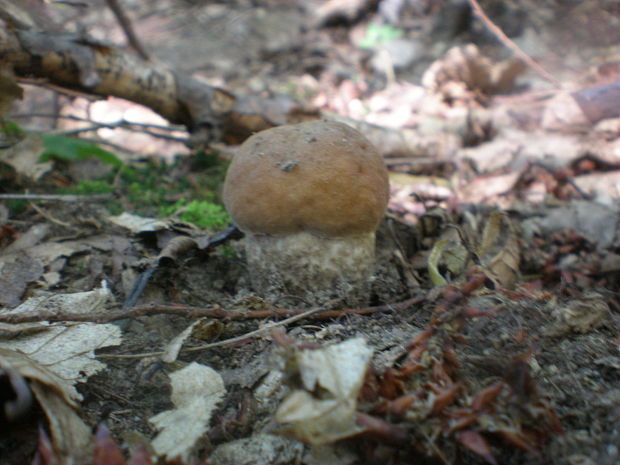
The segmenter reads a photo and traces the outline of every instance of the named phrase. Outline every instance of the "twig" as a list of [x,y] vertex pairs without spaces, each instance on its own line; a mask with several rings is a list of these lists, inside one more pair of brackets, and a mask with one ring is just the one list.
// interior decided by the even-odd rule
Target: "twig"
[[150,136],[182,143],[187,143],[187,137],[178,137],[154,131],[152,130],[172,132],[186,131],[161,125],[132,122],[122,119],[115,122],[105,123],[92,120],[71,115],[54,115],[42,113],[32,113],[26,114],[10,115],[9,118],[24,118],[45,117],[57,119],[66,119],[90,123],[91,126],[62,131],[57,131],[52,134],[57,135],[62,135],[67,136],[80,134],[81,133],[95,131],[99,129],[114,129],[121,128],[130,131],[146,134]]
[[113,149],[119,152],[130,154],[134,154],[135,152],[118,144],[109,141],[101,138],[95,137],[80,137],[80,140],[91,143],[97,145],[104,145]]
[[73,228],[70,224],[62,221],[54,217],[42,208],[38,206],[32,202],[29,202],[30,206],[42,216],[49,221],[55,224],[65,227],[74,229]]
[[24,113],[12,114],[8,116],[8,119],[25,118],[54,118],[65,119],[96,124],[101,124],[111,128],[122,126],[134,126],[147,129],[154,129],[173,132],[174,131],[188,132],[186,130],[180,127],[167,126],[158,124],[133,122],[122,118],[115,122],[105,123],[100,122],[87,118],[81,117],[74,115],[56,115],[52,113],[39,113],[35,112],[33,113]]
[[468,0],[473,11],[482,21],[489,30],[503,43],[509,48],[523,61],[536,72],[544,78],[556,86],[561,88],[561,83],[557,80],[548,72],[528,55],[516,44],[488,17],[479,4],[477,0]]
[[[262,334],[276,327],[284,326],[312,315],[322,310],[322,308],[312,308],[314,309],[307,310],[299,314],[278,322],[272,322],[262,327],[239,336],[216,342],[189,348],[184,348],[180,351],[187,352],[194,352],[237,343]],[[164,354],[163,350],[158,352],[135,354],[102,354],[97,356],[100,358],[121,358],[125,359],[130,358],[140,358],[160,356]]]
[[111,199],[113,196],[110,194],[82,195],[60,194],[0,194],[0,200],[19,200],[42,201],[78,202],[98,202]]
[[143,60],[149,60],[149,56],[138,39],[134,31],[130,21],[116,0],[106,0],[106,3],[115,16],[121,27],[129,43]]
[[[55,313],[44,311],[37,311],[14,315],[0,314],[0,322],[6,322],[15,324],[36,321],[55,321],[90,322],[103,323],[140,316],[163,314],[175,314],[193,318],[206,317],[234,320],[265,318],[277,316],[292,315],[285,319],[277,322],[271,322],[256,330],[225,340],[189,348],[182,349],[183,352],[195,352],[237,343],[262,334],[276,327],[281,327],[306,318],[312,318],[322,319],[338,317],[348,314],[366,314],[377,312],[403,310],[424,300],[426,296],[420,296],[397,303],[359,309],[327,310],[320,308],[314,308],[309,310],[277,308],[259,311],[229,310],[218,308],[206,308],[163,306],[145,306],[113,312],[98,314],[87,314]],[[162,356],[164,351],[130,354],[99,354],[99,358],[130,359]]]
[[[150,136],[166,140],[183,143],[187,143],[187,138],[177,137],[150,131],[143,129],[139,129],[128,126],[116,126],[105,123],[97,123],[88,127],[79,128],[63,131],[55,131],[50,134],[62,136],[71,136],[94,131],[101,129],[114,129],[121,128],[130,131],[146,134]],[[104,141],[99,142],[104,144]]]
[[[280,311],[295,312],[300,312],[295,315],[277,322],[271,322],[258,329],[249,332],[242,335],[220,341],[182,349],[183,352],[196,352],[237,343],[260,335],[277,327],[282,327],[303,319],[311,317],[320,318],[331,318],[353,313],[360,314],[364,314],[382,311],[392,311],[407,308],[415,303],[419,303],[425,298],[421,296],[395,304],[391,304],[375,307],[370,307],[363,309],[352,309],[325,311],[321,308],[315,308],[308,310],[273,309],[280,313]],[[163,355],[163,350],[158,352],[131,354],[100,354],[97,358],[108,358],[127,359],[136,358],[155,357]],[[260,318],[264,311],[250,312],[241,312],[235,315],[243,318],[244,314],[253,318]],[[227,314],[231,311],[222,310]]]
[[147,305],[99,313],[86,314],[82,313],[60,313],[48,311],[35,311],[12,315],[0,313],[0,322],[11,323],[15,324],[38,321],[61,322],[84,322],[105,323],[125,319],[164,314],[176,315],[194,319],[204,317],[230,320],[235,321],[281,317],[291,318],[301,315],[305,318],[310,315],[315,319],[328,319],[335,318],[350,314],[357,314],[361,315],[379,312],[392,311],[401,311],[424,300],[426,296],[418,296],[401,302],[372,307],[356,309],[325,310],[320,309],[307,315],[308,310],[304,309],[275,308],[251,311],[244,310],[226,309],[214,306],[208,307],[197,307],[166,305]]
[[50,82],[48,78],[28,77],[19,76],[15,79],[20,83],[42,87],[60,94],[65,95],[71,98],[80,97],[90,101],[102,100],[105,98],[99,96],[73,89],[66,88]]

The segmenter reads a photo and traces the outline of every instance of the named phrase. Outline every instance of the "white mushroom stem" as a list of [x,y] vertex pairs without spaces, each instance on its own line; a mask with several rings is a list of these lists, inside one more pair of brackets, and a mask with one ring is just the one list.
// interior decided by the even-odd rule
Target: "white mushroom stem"
[[252,285],[269,300],[284,296],[298,298],[308,305],[321,305],[336,297],[344,304],[353,306],[362,305],[368,300],[372,275],[374,270],[375,246],[375,233],[371,232],[339,238],[324,238],[306,231],[282,236],[275,236],[256,234],[246,234],[246,253]]

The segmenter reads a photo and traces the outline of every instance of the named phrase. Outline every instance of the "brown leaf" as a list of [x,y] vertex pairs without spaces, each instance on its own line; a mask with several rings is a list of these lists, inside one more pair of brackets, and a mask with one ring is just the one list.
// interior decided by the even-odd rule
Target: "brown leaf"
[[34,465],[60,465],[60,461],[56,455],[50,440],[44,429],[40,428],[39,432],[38,445],[38,450],[36,455],[32,463]]
[[356,419],[357,425],[365,429],[366,433],[387,443],[397,445],[404,445],[409,439],[409,435],[405,429],[395,426],[380,419],[358,412],[356,414]]
[[465,431],[457,434],[457,439],[461,444],[474,453],[486,460],[490,465],[498,465],[493,455],[487,442],[482,435],[475,431]]
[[437,414],[454,401],[458,392],[461,388],[461,384],[455,384],[445,389],[440,390],[434,400],[432,410],[433,414]]
[[475,396],[472,401],[472,408],[477,411],[478,411],[486,407],[497,398],[502,391],[505,385],[502,381],[499,381],[494,383],[488,387],[478,392]]
[[129,461],[127,465],[153,465],[149,452],[146,446],[142,444],[133,452]]
[[499,434],[508,442],[513,445],[528,452],[532,455],[536,457],[541,457],[541,454],[529,438],[522,432],[515,430],[510,430],[506,429],[495,431]]
[[93,465],[127,465],[127,464],[120,450],[106,427],[102,423],[98,428],[96,433],[94,457],[93,458]]

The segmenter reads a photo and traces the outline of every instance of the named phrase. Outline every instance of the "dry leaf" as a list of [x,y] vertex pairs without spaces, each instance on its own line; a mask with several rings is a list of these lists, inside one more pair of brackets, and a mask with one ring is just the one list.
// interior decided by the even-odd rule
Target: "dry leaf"
[[292,359],[295,369],[302,381],[302,387],[293,391],[279,406],[275,418],[283,427],[278,433],[291,436],[303,442],[314,445],[328,444],[361,432],[364,429],[356,424],[355,415],[357,396],[373,351],[367,346],[364,339],[357,338],[316,350],[293,349]]
[[304,450],[304,446],[298,442],[286,439],[281,437],[268,434],[255,434],[253,436],[224,443],[218,446],[209,457],[209,463],[216,465],[286,465],[300,463]]
[[477,252],[483,266],[488,271],[490,276],[496,280],[502,287],[509,288],[513,287],[519,275],[520,251],[519,242],[516,234],[508,216],[499,211],[493,211],[487,220]]
[[42,141],[40,137],[36,135],[28,135],[17,143],[6,149],[0,151],[0,163],[4,163],[12,167],[18,175],[26,178],[31,181],[36,181],[40,178],[52,168],[52,162],[39,162],[39,159],[44,150]]
[[512,60],[508,62],[494,63],[488,58],[480,53],[479,49],[472,43],[463,47],[452,47],[441,59],[434,61],[422,77],[422,84],[431,91],[442,96],[447,101],[463,98],[467,99],[476,96],[472,93],[479,92],[490,94],[507,91],[511,89],[517,76],[525,70],[525,66],[517,60]]
[[602,296],[594,291],[580,298],[572,300],[565,305],[560,305],[553,310],[553,315],[556,317],[558,325],[563,328],[562,332],[574,331],[578,333],[586,333],[600,327],[609,313],[609,307]]
[[[89,377],[106,366],[95,359],[94,351],[99,348],[121,344],[121,331],[117,325],[86,323],[70,326],[64,325],[49,325],[47,330],[5,340],[0,339],[0,347],[24,353],[43,365],[65,380],[72,383],[83,382]],[[74,312],[83,313],[103,311],[112,298],[112,294],[104,281],[101,288],[92,291],[68,294],[56,294],[51,296],[32,298],[13,310],[5,313],[5,315],[32,313],[39,315]]]
[[14,100],[23,98],[23,90],[17,83],[12,69],[5,65],[0,67],[0,119],[10,112]]
[[171,374],[172,395],[171,399],[176,408],[172,410],[165,411],[148,419],[156,428],[161,430],[157,437],[152,441],[152,445],[157,454],[171,459],[179,457],[184,460],[189,457],[195,444],[208,428],[212,413],[225,394],[224,382],[219,374],[209,367],[194,362],[186,367]]
[[88,425],[86,425],[73,408],[63,401],[56,393],[49,389],[48,385],[33,382],[30,386],[38,401],[46,415],[51,433],[54,446],[59,456],[63,458],[63,464],[69,465],[74,464],[79,465],[87,462],[92,453],[91,431]]
[[143,217],[125,212],[120,215],[108,217],[108,220],[117,225],[128,229],[135,234],[147,232],[153,232],[168,229],[170,226],[170,222],[154,218]]
[[172,363],[176,360],[184,342],[191,336],[195,326],[203,322],[206,318],[202,318],[195,321],[191,324],[183,331],[178,335],[170,341],[164,350],[164,353],[161,358],[165,363]]
[[64,459],[63,464],[77,464],[86,463],[91,454],[91,433],[89,428],[80,418],[74,409],[77,405],[76,400],[82,398],[70,383],[60,377],[51,369],[39,363],[26,355],[7,349],[0,348],[0,370],[14,370],[27,380],[29,386],[47,417],[54,445],[60,456]]

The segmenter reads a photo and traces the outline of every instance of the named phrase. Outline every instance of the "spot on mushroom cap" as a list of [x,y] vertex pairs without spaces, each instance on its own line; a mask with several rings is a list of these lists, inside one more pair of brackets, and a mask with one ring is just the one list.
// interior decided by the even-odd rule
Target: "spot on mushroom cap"
[[321,235],[335,237],[375,231],[384,215],[389,197],[389,181],[383,158],[367,139],[356,130],[342,123],[327,121],[312,121],[295,125],[280,126],[255,134],[244,142],[229,167],[223,190],[224,202],[229,213],[239,228],[248,233],[278,235],[306,231]]

